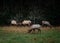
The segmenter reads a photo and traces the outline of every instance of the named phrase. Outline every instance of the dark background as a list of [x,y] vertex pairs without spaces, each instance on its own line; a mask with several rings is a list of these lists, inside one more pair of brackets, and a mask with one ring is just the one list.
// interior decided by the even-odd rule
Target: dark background
[[[60,25],[60,4],[59,6],[60,2],[57,0],[0,0],[0,25],[5,25],[9,24],[12,19],[14,19],[18,21],[21,21],[25,19],[29,19],[33,21],[34,22],[35,21],[35,23],[41,22],[42,20],[46,20],[50,21],[52,25]],[[34,19],[35,17],[35,20]]]

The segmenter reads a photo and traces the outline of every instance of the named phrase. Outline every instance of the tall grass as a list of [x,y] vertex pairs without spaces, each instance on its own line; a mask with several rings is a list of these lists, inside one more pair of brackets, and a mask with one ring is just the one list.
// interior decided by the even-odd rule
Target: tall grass
[[44,30],[40,33],[34,33],[36,34],[28,33],[22,33],[12,32],[8,32],[10,33],[3,31],[5,30],[1,30],[4,28],[0,27],[0,43],[60,43],[60,31],[59,31],[55,29],[51,29],[47,31],[44,31]]

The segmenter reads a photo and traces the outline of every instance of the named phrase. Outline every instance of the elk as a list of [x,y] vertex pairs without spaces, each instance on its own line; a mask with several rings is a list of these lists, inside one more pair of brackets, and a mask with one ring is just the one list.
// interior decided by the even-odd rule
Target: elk
[[49,26],[51,29],[52,26],[49,21],[42,21],[42,26]]
[[11,20],[11,24],[13,25],[17,25],[17,21],[15,20]]
[[22,20],[22,25],[26,26],[26,25],[30,26],[31,25],[31,21],[29,20],[24,20],[23,22]]
[[41,33],[40,27],[41,29],[41,25],[39,24],[34,24],[29,27],[32,29],[28,30],[28,34],[29,33],[32,31],[38,30],[38,33],[40,31]]

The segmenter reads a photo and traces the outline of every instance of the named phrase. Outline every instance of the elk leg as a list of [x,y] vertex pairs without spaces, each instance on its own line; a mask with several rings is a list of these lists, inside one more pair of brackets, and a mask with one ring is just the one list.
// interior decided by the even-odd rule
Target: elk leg
[[29,32],[27,33],[29,33],[33,30],[31,29],[27,31]]
[[40,31],[42,30],[38,29],[37,29],[39,33],[39,31],[42,32]]
[[34,31],[35,33],[35,29],[31,29]]

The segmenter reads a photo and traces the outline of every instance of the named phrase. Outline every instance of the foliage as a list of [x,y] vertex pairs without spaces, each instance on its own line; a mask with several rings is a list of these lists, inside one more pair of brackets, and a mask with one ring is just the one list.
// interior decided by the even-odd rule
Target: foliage
[[[48,1],[48,0],[43,1],[43,0],[35,0],[35,1],[30,0],[29,2],[28,0],[25,1],[20,0],[19,2],[18,1],[10,0],[9,1],[3,1],[4,3],[3,3],[3,7],[1,6],[1,9],[0,9],[1,11],[0,11],[0,24],[9,24],[10,21],[13,19],[16,19],[17,21],[20,21],[25,19],[29,19],[35,22],[38,22],[38,21],[36,21],[36,20],[40,20],[41,21],[41,20],[47,20],[50,21],[51,23],[55,25],[59,25],[60,24],[60,21],[59,18],[60,18],[60,13],[59,10],[60,10],[59,5],[58,4],[59,2],[57,3],[57,1],[56,1],[56,5],[55,5],[55,1],[54,0],[50,0]],[[37,19],[35,20],[35,19]]]

